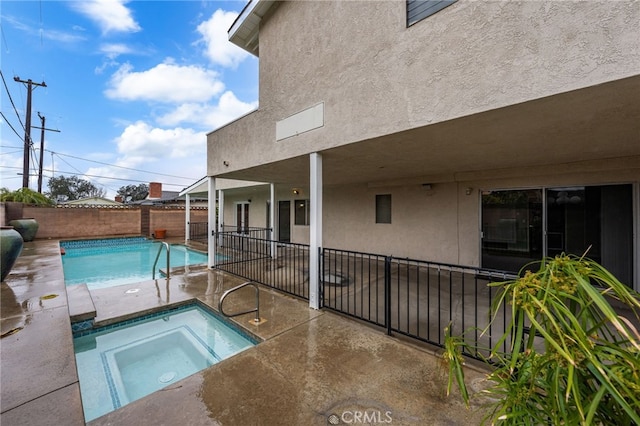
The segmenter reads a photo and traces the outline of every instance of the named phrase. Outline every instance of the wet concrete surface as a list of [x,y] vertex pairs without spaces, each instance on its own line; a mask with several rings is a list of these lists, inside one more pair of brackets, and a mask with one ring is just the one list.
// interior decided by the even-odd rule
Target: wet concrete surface
[[[445,397],[446,373],[431,348],[411,344],[385,335],[383,331],[329,312],[310,309],[304,301],[261,286],[260,297],[260,324],[253,324],[254,313],[233,318],[236,323],[261,340],[260,344],[157,392],[92,421],[89,425],[310,425],[349,424],[464,425],[479,424],[483,414],[479,407],[465,408],[457,396]],[[1,288],[2,334],[16,330],[0,340],[1,425],[84,424],[71,332],[68,302],[57,241],[37,241],[25,244],[25,249]],[[96,311],[96,325],[105,325],[175,305],[199,301],[217,310],[219,300],[224,291],[245,281],[241,278],[201,268],[187,268],[168,280],[162,279],[92,291],[90,297]],[[255,302],[253,288],[246,287],[225,299],[224,311],[235,312],[252,308]],[[485,373],[470,368],[468,378],[471,383],[481,383]]]

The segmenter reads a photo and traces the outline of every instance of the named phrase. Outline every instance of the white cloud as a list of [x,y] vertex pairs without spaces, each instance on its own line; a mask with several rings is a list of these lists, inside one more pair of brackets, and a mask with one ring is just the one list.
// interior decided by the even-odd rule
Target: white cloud
[[197,132],[191,129],[177,127],[170,129],[155,128],[142,121],[138,121],[126,127],[120,136],[116,140],[118,153],[124,156],[128,164],[139,164],[140,158],[147,162],[161,159],[168,160],[197,155],[201,158],[206,156],[206,134],[202,132]]
[[258,102],[245,103],[239,100],[231,91],[227,91],[221,96],[217,105],[210,109],[204,117],[204,121],[211,129],[215,129],[232,121],[258,107]]
[[216,72],[192,65],[188,66],[181,66],[166,62],[148,70],[140,72],[133,72],[131,64],[123,64],[112,76],[105,94],[109,98],[129,101],[140,100],[166,103],[199,102],[207,101],[224,90],[224,85]]
[[113,59],[120,55],[134,53],[133,49],[126,45],[121,43],[107,43],[100,46],[100,52],[102,53],[110,59]]
[[228,30],[231,26],[238,15],[236,12],[225,11],[218,9],[213,14],[210,19],[201,23],[196,29],[203,37],[196,43],[201,44],[205,44],[205,55],[212,63],[227,67],[235,67],[250,54],[228,41]]
[[70,3],[74,9],[88,17],[99,25],[103,33],[116,32],[136,32],[142,29],[134,19],[130,10],[124,6],[129,1],[125,0],[84,0]]
[[[109,162],[119,167],[107,166],[98,166],[89,168],[85,173],[86,179],[104,186],[108,191],[108,197],[113,197],[116,190],[122,186],[133,183],[146,183],[160,181],[166,184],[171,183],[175,185],[163,185],[164,190],[177,191],[189,185],[206,174],[206,133],[178,127],[164,129],[155,127],[141,120],[127,126],[115,140],[118,158]],[[96,176],[105,176],[117,177],[124,180],[115,180]],[[153,175],[142,171],[157,172]]]
[[181,124],[189,123],[213,130],[234,120],[249,112],[257,107],[258,103],[254,102],[247,103],[240,100],[230,91],[226,91],[219,99],[217,105],[194,103],[186,103],[179,106],[169,113],[157,119],[159,124],[165,126],[173,126]]
[[[42,38],[58,42],[67,43],[77,43],[86,40],[85,36],[73,33],[51,29],[36,28],[25,23],[9,15],[3,15],[2,18],[6,23],[12,26],[12,27],[29,35],[29,36]],[[74,30],[78,30],[75,27]]]

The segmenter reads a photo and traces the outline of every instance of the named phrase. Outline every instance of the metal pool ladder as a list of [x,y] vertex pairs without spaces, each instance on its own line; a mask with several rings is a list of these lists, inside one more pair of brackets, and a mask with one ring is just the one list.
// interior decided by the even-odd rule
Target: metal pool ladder
[[166,242],[159,242],[162,244],[159,248],[158,252],[156,256],[152,270],[152,279],[156,280],[155,279],[156,266],[163,246],[165,246],[167,250],[166,261],[166,279],[170,278],[170,245]]
[[[249,281],[244,283],[225,291],[221,297],[218,304],[218,308],[220,313],[227,317],[233,317],[253,312],[256,312],[255,319],[251,320],[254,324],[259,324],[261,321],[259,314],[259,288],[257,284],[253,282]],[[224,312],[223,307],[223,303],[225,299],[229,294],[249,285],[253,286],[255,290],[256,298],[256,307],[252,309],[232,314],[228,314]]]

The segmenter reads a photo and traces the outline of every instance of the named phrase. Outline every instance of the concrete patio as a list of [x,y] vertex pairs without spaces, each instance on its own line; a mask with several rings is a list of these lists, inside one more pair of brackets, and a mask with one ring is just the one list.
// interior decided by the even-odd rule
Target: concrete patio
[[[445,397],[446,373],[431,347],[415,345],[386,335],[382,331],[330,312],[310,309],[304,301],[261,286],[260,297],[262,324],[251,325],[252,314],[235,317],[235,322],[260,339],[262,343],[146,397],[90,422],[91,425],[150,424],[179,425],[305,425],[390,423],[394,424],[465,425],[478,424],[484,415],[479,405],[467,410],[456,395]],[[104,325],[175,305],[199,301],[217,311],[218,300],[224,291],[243,282],[240,278],[218,271],[192,267],[172,274],[171,279],[162,279],[86,292],[80,287],[65,287],[58,240],[39,240],[26,244],[11,273],[1,285],[1,322],[0,361],[1,371],[0,424],[5,425],[85,425],[72,341],[71,322],[95,314],[96,325]],[[225,310],[234,311],[251,307],[255,297],[251,288],[245,288],[229,297]],[[483,387],[484,372],[469,367],[467,377],[473,389]],[[139,289],[134,293],[125,293],[132,288]]]

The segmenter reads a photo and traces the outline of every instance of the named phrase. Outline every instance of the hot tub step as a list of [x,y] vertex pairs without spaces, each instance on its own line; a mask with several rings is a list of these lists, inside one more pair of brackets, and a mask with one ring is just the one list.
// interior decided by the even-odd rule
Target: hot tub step
[[86,284],[79,284],[66,287],[70,317],[72,323],[94,319],[96,315],[96,310],[90,293]]

